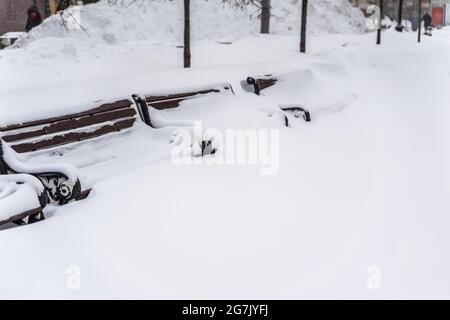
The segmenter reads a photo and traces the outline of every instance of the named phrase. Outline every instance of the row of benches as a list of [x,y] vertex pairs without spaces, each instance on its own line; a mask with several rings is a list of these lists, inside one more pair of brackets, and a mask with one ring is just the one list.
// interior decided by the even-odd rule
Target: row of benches
[[[132,129],[136,123],[140,122],[153,128],[157,127],[152,118],[151,113],[160,110],[177,108],[184,101],[212,95],[220,95],[227,92],[234,94],[232,86],[227,83],[194,90],[174,92],[167,94],[134,95],[120,100],[103,103],[97,103],[87,110],[65,115],[4,126],[0,126],[0,175],[29,174],[41,182],[45,190],[45,202],[40,194],[39,196],[41,206],[27,213],[15,213],[12,218],[0,221],[0,225],[12,221],[22,225],[24,218],[29,217],[28,222],[33,222],[44,218],[42,210],[46,204],[64,205],[71,201],[85,199],[90,193],[90,188],[83,189],[76,168],[71,164],[38,166],[31,163],[23,162],[18,155],[36,153],[43,150],[50,149],[55,152],[61,147],[118,132]],[[261,91],[277,83],[277,78],[273,76],[264,76],[255,78],[248,78],[245,85],[252,87],[254,93],[259,95]],[[204,149],[208,146],[208,142],[202,141],[200,146]],[[292,111],[302,111],[306,115],[306,110],[296,107]],[[36,210],[40,212],[36,217]]]

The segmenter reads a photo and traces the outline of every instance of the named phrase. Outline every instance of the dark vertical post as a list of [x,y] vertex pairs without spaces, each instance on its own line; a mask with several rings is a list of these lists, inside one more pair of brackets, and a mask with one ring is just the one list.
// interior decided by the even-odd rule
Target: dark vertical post
[[271,1],[269,0],[261,0],[261,27],[260,32],[263,34],[268,34],[270,31],[270,26],[271,6]]
[[300,52],[305,53],[306,51],[306,37],[307,21],[308,1],[309,0],[302,0],[302,6],[301,21],[301,25],[300,44]]
[[3,151],[2,142],[0,138],[0,173],[1,175],[6,174],[7,174],[7,167],[3,157]]
[[402,32],[403,28],[402,23],[402,18],[403,4],[403,0],[399,0],[399,4],[398,19],[398,23],[395,29],[400,32]]
[[379,28],[377,30],[377,40],[376,44],[379,45],[381,44],[381,33],[382,21],[384,16],[383,7],[383,0],[379,0],[380,15],[379,18],[380,19],[379,24]]
[[190,68],[191,66],[191,60],[190,39],[190,0],[184,0],[184,67],[186,68]]
[[418,35],[418,41],[420,44],[421,40],[421,33],[422,17],[422,0],[417,1],[419,2],[419,6],[418,13],[419,18]]

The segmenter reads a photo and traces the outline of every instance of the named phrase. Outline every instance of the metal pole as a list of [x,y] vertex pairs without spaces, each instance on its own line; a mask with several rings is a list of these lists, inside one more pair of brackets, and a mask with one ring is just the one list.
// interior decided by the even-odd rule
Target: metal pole
[[403,0],[399,0],[399,4],[398,19],[398,23],[395,29],[399,32],[402,32],[403,28],[402,23],[402,16],[403,4]]
[[302,0],[302,7],[301,22],[301,26],[300,45],[300,52],[305,53],[306,51],[306,39],[307,21],[308,1],[309,0]]
[[377,30],[377,43],[375,44],[380,45],[381,43],[381,31],[382,23],[381,25],[383,18],[383,0],[379,0],[380,15],[379,18],[380,19],[379,24],[379,28]]
[[419,14],[419,18],[418,35],[418,41],[420,44],[421,40],[421,31],[422,19],[421,21],[422,17],[422,0],[419,0],[419,11],[418,9]]

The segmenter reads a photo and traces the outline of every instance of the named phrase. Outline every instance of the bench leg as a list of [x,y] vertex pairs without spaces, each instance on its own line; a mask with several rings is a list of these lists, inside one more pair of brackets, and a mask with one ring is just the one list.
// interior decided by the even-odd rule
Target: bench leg
[[258,81],[254,78],[250,77],[248,77],[246,81],[247,81],[247,84],[252,85],[254,88],[254,92],[256,95],[260,95],[260,91],[261,91]]
[[13,223],[19,226],[21,226],[26,225],[25,220],[24,222],[21,218],[20,220],[13,221]]
[[45,220],[45,217],[43,212],[41,210],[41,212],[34,214],[30,215],[28,219],[28,224],[30,224],[44,220]]

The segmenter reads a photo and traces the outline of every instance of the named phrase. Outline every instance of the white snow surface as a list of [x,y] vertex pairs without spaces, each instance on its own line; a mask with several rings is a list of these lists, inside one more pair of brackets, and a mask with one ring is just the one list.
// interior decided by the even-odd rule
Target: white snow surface
[[[155,43],[161,43],[179,45],[183,43],[183,1],[179,0],[172,1],[168,0],[124,0],[115,5],[109,4],[107,0],[103,0],[99,3],[83,6],[79,17],[74,14],[78,22],[73,22],[72,16],[68,15],[66,25],[70,28],[70,23],[75,25],[79,22],[83,29],[67,31],[59,15],[53,16],[45,20],[43,24],[32,30],[27,37],[18,42],[15,46],[24,46],[38,39],[53,37],[75,38],[90,43],[98,43],[115,44],[131,41],[149,40]],[[191,5],[192,41],[219,41],[226,42],[239,40],[249,36],[258,35],[260,26],[258,8],[252,5],[242,9],[225,4],[220,0],[192,0]],[[366,21],[361,11],[353,6],[346,0],[310,0],[308,34],[363,33],[366,27]],[[281,35],[298,35],[300,28],[300,0],[272,0],[271,33]]]
[[[186,103],[179,108],[158,113],[161,118],[172,122],[201,120],[204,128],[280,129],[279,172],[271,176],[261,176],[259,165],[174,165],[167,156],[171,141],[171,127],[157,130],[140,125],[130,134],[119,137],[120,143],[108,147],[105,139],[80,144],[64,154],[71,162],[84,161],[83,174],[92,178],[94,190],[89,198],[51,211],[45,221],[32,225],[0,231],[0,298],[183,298],[187,299],[294,298],[450,298],[450,236],[448,229],[450,222],[450,111],[448,107],[450,78],[450,30],[445,28],[418,44],[414,33],[383,32],[383,46],[375,46],[375,34],[309,36],[307,55],[298,53],[298,41],[294,36],[282,35],[248,37],[228,45],[206,42],[193,44],[193,69],[181,69],[181,50],[168,44],[158,45],[150,41],[134,41],[115,46],[86,44],[65,38],[43,38],[24,47],[0,52],[0,120],[4,124],[71,112],[94,101],[124,97],[134,92],[147,93],[202,86],[213,83],[230,82],[237,95]],[[280,77],[279,83],[257,96],[240,89],[240,81],[248,76],[276,72]],[[286,128],[279,104],[304,105],[312,111],[313,121],[292,120],[292,128]],[[70,286],[74,268],[80,272],[80,288],[75,290]],[[376,290],[371,290],[372,270],[380,271]],[[49,157],[35,155],[44,163]]]

